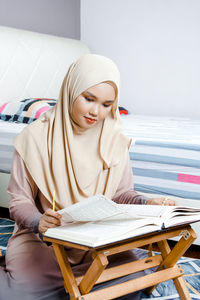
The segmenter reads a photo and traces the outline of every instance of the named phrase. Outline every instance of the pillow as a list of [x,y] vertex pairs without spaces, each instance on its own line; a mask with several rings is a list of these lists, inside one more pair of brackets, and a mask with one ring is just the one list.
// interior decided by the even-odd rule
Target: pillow
[[30,123],[37,119],[43,113],[49,110],[56,104],[56,100],[54,99],[42,98],[30,98],[17,102],[8,102],[3,104],[0,108],[0,119],[11,122],[22,123]]
[[[13,102],[7,102],[3,104],[0,108],[0,119],[6,121],[20,123],[26,123],[28,124],[32,122],[38,118],[45,112],[49,110],[56,104],[56,100],[54,99],[42,98],[29,98],[21,101]],[[119,107],[119,110],[120,114],[128,114],[128,111],[123,107]]]
[[127,111],[124,107],[120,107],[119,105],[119,111],[120,115],[123,114],[127,115],[128,113],[128,109]]

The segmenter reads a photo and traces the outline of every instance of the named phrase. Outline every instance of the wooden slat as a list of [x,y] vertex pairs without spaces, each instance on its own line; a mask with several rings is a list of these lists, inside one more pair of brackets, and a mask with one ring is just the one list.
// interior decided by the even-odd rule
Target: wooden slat
[[157,266],[161,263],[162,259],[161,255],[156,255],[155,257],[147,258],[139,260],[125,264],[118,266],[110,268],[104,270],[102,274],[99,278],[96,283],[99,283],[107,281],[112,279],[117,278],[144,270],[150,268]]
[[99,277],[102,273],[105,268],[108,264],[108,261],[106,256],[101,253],[97,255],[86,273],[83,277],[80,283],[79,287],[82,294],[86,294],[87,293],[92,289]]
[[189,293],[188,289],[186,285],[186,283],[183,277],[181,277],[173,279],[174,283],[179,294],[181,300],[191,300],[191,297]]
[[141,237],[139,237],[136,239],[129,241],[124,241],[122,244],[121,242],[117,244],[111,245],[112,246],[107,245],[107,247],[97,250],[102,252],[103,253],[107,252],[106,253],[107,256],[110,255],[129,250],[136,248],[139,248],[143,246],[148,244],[157,242],[171,238],[177,236],[179,236],[183,229],[182,226],[181,228],[175,229],[169,231],[158,233],[156,233],[153,235]]
[[195,239],[196,238],[196,234],[194,232],[192,228],[188,229],[190,235],[188,239],[184,239],[184,237],[181,238],[179,242],[175,245],[171,252],[167,255],[162,264],[163,265],[167,266],[165,267],[170,267],[175,265],[176,263],[180,258],[187,250],[191,245]]
[[[117,278],[134,273],[150,268],[157,266],[161,263],[162,259],[162,257],[161,255],[157,255],[155,256],[150,258],[146,258],[141,260],[139,260],[125,264],[118,266],[105,269],[99,278],[96,282],[96,284],[98,284],[112,279]],[[84,276],[79,276],[81,277],[76,277],[77,286],[80,283],[83,277]]]
[[102,300],[112,299],[143,289],[146,287],[153,285],[155,282],[158,283],[177,277],[182,275],[178,267],[174,265],[174,267],[154,273],[141,277],[143,278],[138,278],[109,287],[103,289],[98,291],[90,292],[92,293],[82,295],[83,298],[79,297],[78,299],[80,300],[84,299],[85,300]]
[[63,246],[53,243],[53,247],[63,276],[64,278],[65,283],[64,285],[66,288],[66,293],[67,291],[70,295],[70,299],[76,299],[81,295],[74,276],[70,265],[66,256],[66,254]]
[[[187,227],[187,229],[190,235],[188,239],[184,239],[184,237],[182,237],[172,250],[170,248],[166,240],[158,242],[158,245],[161,251],[164,258],[163,262],[159,265],[158,271],[162,269],[163,267],[166,268],[174,266],[180,258],[186,251],[190,246],[196,238],[196,234],[191,227]],[[185,282],[183,278],[178,278],[173,280],[180,297],[181,300],[190,300],[191,298]],[[146,292],[149,294],[153,293],[151,292],[156,288],[156,284],[146,290]],[[184,274],[183,271],[182,274]]]
[[85,250],[89,250],[92,249],[86,246],[81,245],[69,242],[58,239],[56,239],[48,237],[43,236],[43,240],[49,242],[58,244],[68,247],[69,247]]
[[[191,300],[191,296],[190,295],[185,281],[183,277],[181,277],[173,279],[175,286],[179,294],[181,300]],[[164,241],[160,242],[159,246],[162,251],[163,255],[163,257],[166,257],[170,252],[171,251],[169,246],[167,242],[168,241]],[[191,227],[189,230],[189,232],[194,240],[196,235],[196,234]],[[191,245],[187,245],[188,247]],[[192,242],[194,241],[189,241]],[[180,244],[180,241],[179,242]]]

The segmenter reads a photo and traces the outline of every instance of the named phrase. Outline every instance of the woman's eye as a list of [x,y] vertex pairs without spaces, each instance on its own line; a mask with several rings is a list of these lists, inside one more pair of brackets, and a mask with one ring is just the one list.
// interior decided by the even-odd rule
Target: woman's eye
[[110,107],[111,105],[112,104],[108,104],[104,103],[103,106],[106,107]]
[[95,101],[93,99],[86,97],[84,98],[89,102]]

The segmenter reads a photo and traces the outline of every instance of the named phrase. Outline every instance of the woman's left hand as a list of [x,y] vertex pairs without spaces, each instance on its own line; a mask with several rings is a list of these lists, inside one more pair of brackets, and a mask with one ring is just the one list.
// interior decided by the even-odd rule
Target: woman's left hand
[[146,201],[146,204],[149,205],[159,205],[170,206],[174,206],[178,205],[175,200],[173,200],[169,198],[165,198],[161,197],[163,198],[151,198]]

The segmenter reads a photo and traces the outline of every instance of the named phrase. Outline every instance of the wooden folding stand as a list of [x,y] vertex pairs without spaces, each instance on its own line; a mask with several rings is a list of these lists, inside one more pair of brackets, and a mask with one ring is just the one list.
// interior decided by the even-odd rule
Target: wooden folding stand
[[[52,243],[53,247],[63,275],[66,292],[70,294],[70,299],[86,300],[93,299],[113,299],[145,288],[147,293],[151,293],[157,284],[172,279],[180,296],[180,300],[187,300],[191,299],[184,280],[182,276],[184,275],[182,268],[176,264],[179,259],[187,250],[196,238],[196,235],[190,225],[178,226],[168,230],[149,234],[99,247],[93,248],[53,238],[44,237],[44,240]],[[109,263],[107,257],[110,255],[151,244],[152,243],[157,243],[161,253],[157,255],[109,268],[105,269]],[[72,247],[84,250],[93,250],[93,261],[86,273],[82,276],[75,279],[64,248],[65,246]],[[91,291],[95,284],[104,282],[150,268],[158,266],[157,270],[153,273],[112,286],[103,288],[95,291]],[[166,239],[172,238],[180,235],[180,239],[171,250]]]

